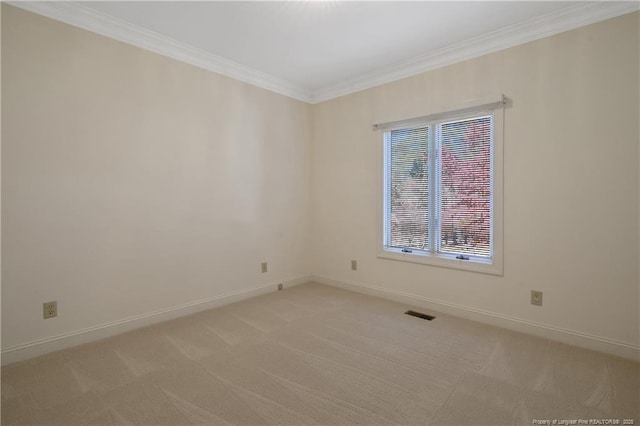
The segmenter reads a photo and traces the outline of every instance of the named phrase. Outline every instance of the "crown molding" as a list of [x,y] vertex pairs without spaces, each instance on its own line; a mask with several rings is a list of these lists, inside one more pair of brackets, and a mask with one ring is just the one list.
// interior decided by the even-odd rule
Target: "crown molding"
[[309,103],[313,101],[309,90],[295,85],[285,80],[243,65],[146,29],[140,27],[98,11],[83,6],[77,2],[57,1],[7,1],[10,5],[108,37],[129,44],[220,74],[265,89],[302,101]]
[[437,49],[426,54],[409,59],[336,84],[313,90],[293,84],[288,81],[243,65],[167,37],[86,7],[77,2],[55,1],[8,1],[11,5],[111,38],[223,75],[305,102],[314,104],[416,75],[431,70],[536,40],[597,22],[640,10],[640,4],[636,1],[614,1],[580,2],[561,10],[490,32],[474,38]]
[[312,92],[312,103],[318,103],[416,75],[428,71],[543,38],[639,10],[640,3],[636,1],[602,1],[600,2],[581,2],[558,11],[528,20],[461,42],[446,46],[423,55],[385,67],[338,84],[326,86]]

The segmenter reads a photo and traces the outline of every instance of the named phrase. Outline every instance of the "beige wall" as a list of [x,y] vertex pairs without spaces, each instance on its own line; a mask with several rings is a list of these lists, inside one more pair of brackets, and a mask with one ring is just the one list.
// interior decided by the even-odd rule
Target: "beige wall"
[[[2,345],[3,349],[205,299],[307,275],[310,269],[308,256],[310,157],[310,105],[2,4],[2,28],[2,151],[2,256]],[[42,320],[42,301],[58,300],[59,318]],[[269,273],[260,274],[260,261],[269,261]]]
[[[313,272],[319,277],[427,298],[489,314],[559,328],[635,346],[639,345],[639,231],[638,227],[639,187],[638,14],[631,14],[329,101],[313,107]],[[469,100],[495,97],[504,92],[514,103],[505,113],[504,166],[504,277],[499,277],[376,258],[376,236],[381,231],[377,221],[381,134],[371,130],[371,124],[418,116],[453,108]],[[544,291],[544,306],[540,308],[528,304],[531,288]],[[358,259],[359,271],[350,271],[350,259]]]
[[[2,83],[1,85],[2,77],[2,65],[2,51],[1,47],[2,43],[2,8],[0,5],[0,100],[2,97]],[[2,248],[0,243],[0,343],[2,336],[2,311],[1,307],[2,305],[1,301],[2,287]],[[2,112],[1,101],[0,104],[0,188],[1,186],[1,165],[2,127],[2,119],[1,121]],[[1,240],[2,230],[1,221],[0,219],[0,242]],[[1,196],[0,198],[0,212],[2,208]],[[1,386],[0,388],[0,395],[1,393]]]
[[[546,325],[637,347],[639,343],[640,220],[638,38],[638,14],[628,15],[312,106],[5,5],[2,9],[2,317],[2,350],[154,312],[308,275],[408,294],[515,320]],[[505,246],[504,277],[377,259],[380,134],[371,131],[371,124],[446,110],[472,99],[494,97],[503,92],[514,101],[505,116],[504,224]],[[59,318],[42,321],[41,302],[58,299]],[[530,289],[545,291],[542,309],[529,304]],[[269,274],[259,274],[259,262],[269,261]],[[350,271],[350,259],[359,260],[359,271]]]

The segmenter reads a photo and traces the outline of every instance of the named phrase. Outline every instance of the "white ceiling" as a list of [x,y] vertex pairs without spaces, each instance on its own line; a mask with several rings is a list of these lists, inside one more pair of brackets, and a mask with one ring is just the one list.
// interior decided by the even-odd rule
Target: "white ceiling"
[[16,5],[196,64],[306,101],[315,102],[369,87],[426,70],[628,12],[638,8],[637,2],[552,2],[507,1],[491,2],[478,1],[452,2],[419,1],[405,2],[393,1],[379,2],[349,1],[201,2],[131,2],[11,3]]

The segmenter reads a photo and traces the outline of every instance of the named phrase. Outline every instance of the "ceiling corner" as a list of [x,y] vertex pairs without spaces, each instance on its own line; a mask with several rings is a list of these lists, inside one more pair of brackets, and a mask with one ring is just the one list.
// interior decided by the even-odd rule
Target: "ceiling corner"
[[305,102],[314,104],[419,74],[424,72],[539,39],[604,20],[639,10],[640,3],[636,1],[581,1],[563,9],[509,26],[402,61],[314,90],[281,78],[238,63],[138,26],[82,5],[78,2],[58,1],[8,1],[11,5],[114,39],[274,92]]
[[83,6],[75,2],[59,1],[45,1],[41,2],[21,1],[9,1],[8,4],[73,26],[77,27],[190,64],[234,79],[308,103],[313,101],[311,91],[306,88],[277,77],[243,65],[194,47],[95,10]]
[[312,93],[311,102],[318,103],[416,75],[428,71],[543,38],[608,19],[640,10],[640,1],[600,1],[598,2],[580,2],[567,8],[484,34],[480,36],[435,50],[423,55],[390,65],[352,79],[318,89]]

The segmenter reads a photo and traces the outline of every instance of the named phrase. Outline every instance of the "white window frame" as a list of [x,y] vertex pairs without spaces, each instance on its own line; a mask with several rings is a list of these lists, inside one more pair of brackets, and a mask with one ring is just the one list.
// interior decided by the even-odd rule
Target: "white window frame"
[[[496,102],[428,116],[381,125],[374,125],[374,130],[382,129],[380,137],[381,147],[378,151],[379,155],[379,194],[377,257],[386,259],[496,275],[503,276],[503,161],[504,107],[507,98],[503,97],[501,102]],[[491,212],[491,258],[486,258],[470,256],[468,260],[456,259],[456,255],[423,250],[414,250],[409,253],[403,252],[401,248],[384,247],[384,236],[387,231],[386,209],[387,188],[388,180],[386,146],[385,138],[388,133],[393,130],[431,126],[435,135],[435,126],[440,123],[492,115],[493,121],[492,131],[491,180],[492,189]],[[435,230],[439,224],[430,224],[430,238],[437,238]],[[434,153],[430,146],[430,159]],[[430,177],[436,174],[432,169]],[[430,209],[436,207],[430,204]],[[433,184],[438,185],[439,181]]]

